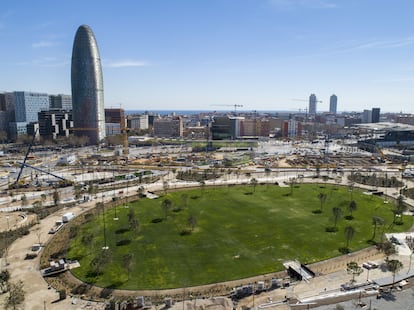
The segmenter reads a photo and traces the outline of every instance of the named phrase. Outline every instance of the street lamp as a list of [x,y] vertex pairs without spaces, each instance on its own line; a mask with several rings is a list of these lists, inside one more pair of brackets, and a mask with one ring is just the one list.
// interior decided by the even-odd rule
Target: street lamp
[[9,230],[10,232],[9,223],[9,216],[6,216],[7,224],[7,231],[5,235],[6,237],[6,246],[4,252],[5,265],[8,266],[7,258],[8,252],[8,248]]
[[110,248],[107,246],[106,233],[106,226],[104,210],[104,206],[103,199],[105,196],[106,195],[102,194],[102,211],[103,225],[104,241],[104,246],[101,248],[104,250],[106,250]]
[[409,268],[407,272],[407,274],[410,272],[411,268],[412,256],[414,253],[414,252],[412,249],[411,251],[409,264]]

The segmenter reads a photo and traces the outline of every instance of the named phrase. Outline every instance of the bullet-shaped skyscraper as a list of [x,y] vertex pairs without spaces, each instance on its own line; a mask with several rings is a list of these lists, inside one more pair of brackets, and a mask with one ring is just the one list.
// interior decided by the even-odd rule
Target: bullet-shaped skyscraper
[[89,144],[96,144],[105,138],[104,94],[102,72],[100,57],[96,39],[90,27],[86,25],[82,25],[77,30],[74,41],[72,54],[71,75],[73,115],[74,128],[76,135],[89,137]]

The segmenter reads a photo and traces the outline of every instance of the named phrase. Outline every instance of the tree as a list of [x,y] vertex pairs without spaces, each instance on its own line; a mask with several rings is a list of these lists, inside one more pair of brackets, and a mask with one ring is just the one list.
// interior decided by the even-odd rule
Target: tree
[[20,281],[16,283],[10,284],[9,289],[9,294],[7,298],[6,299],[6,303],[5,305],[6,309],[11,309],[15,310],[19,309],[21,304],[24,302],[25,298],[25,293],[23,289],[23,283],[24,282]]
[[347,208],[350,213],[348,217],[346,218],[350,219],[353,219],[353,212],[357,210],[357,203],[353,200],[351,200]]
[[202,180],[199,182],[201,189],[201,190],[203,194],[205,189],[205,185],[206,185],[204,180]]
[[59,205],[58,204],[60,200],[60,195],[58,191],[57,190],[56,188],[55,191],[53,193],[53,200],[55,205]]
[[140,226],[140,224],[139,220],[135,217],[133,218],[129,221],[130,229],[134,231],[137,231]]
[[188,207],[187,206],[188,199],[188,195],[184,193],[184,194],[181,195],[181,199],[183,207],[184,208]]
[[403,265],[401,261],[392,259],[394,260],[389,260],[386,262],[388,270],[392,272],[393,276],[393,278],[392,289],[394,286],[396,273],[398,273],[403,267]]
[[10,274],[8,270],[7,269],[0,271],[0,293],[6,292],[8,288],[8,282],[10,278]]
[[188,219],[188,221],[187,219],[189,226],[190,224],[191,231],[194,231],[194,229],[197,224],[197,218],[193,215],[191,215]]
[[144,187],[140,185],[141,186],[138,186],[137,192],[138,190],[138,195],[140,198],[143,197],[144,191]]
[[320,200],[320,205],[321,203],[320,208],[320,209],[322,213],[323,205],[325,203],[327,196],[325,193],[320,192],[318,195],[318,199]]
[[171,200],[167,199],[165,199],[161,204],[161,206],[164,211],[165,215],[165,219],[167,218],[169,211],[172,205],[172,204]]
[[[405,204],[403,200],[405,198],[401,195],[400,194],[397,198],[397,200],[393,210],[394,217],[393,222],[395,224],[403,224],[403,220],[402,215],[407,209],[407,205]],[[399,218],[399,220],[397,223],[397,218]]]
[[389,256],[393,255],[397,253],[397,251],[394,244],[388,240],[387,240],[383,242],[379,245],[379,250],[383,252],[386,256],[386,259],[384,260],[388,261],[389,260]]
[[103,268],[106,264],[110,262],[111,258],[111,256],[110,251],[106,250],[103,249],[101,252],[97,253],[95,257],[92,260],[90,264],[91,269],[92,267],[92,272],[96,275],[98,275],[102,273]]
[[350,193],[350,197],[351,201],[353,200],[353,196],[354,184],[355,183],[351,182],[348,184],[348,189]]
[[44,203],[46,201],[47,197],[45,193],[42,193],[41,196],[42,203]]
[[21,197],[21,200],[22,206],[26,206],[28,204],[28,200],[26,195],[24,193]]
[[378,216],[373,216],[372,218],[373,234],[371,240],[374,241],[375,241],[377,227],[380,226],[384,225],[384,219]]
[[131,253],[127,253],[129,254],[125,254],[122,259],[123,261],[123,265],[125,268],[127,272],[128,281],[129,279],[131,270],[132,270],[133,261],[132,257],[133,258]]
[[255,189],[258,183],[257,179],[256,178],[252,178],[250,181],[250,183],[253,187],[254,189],[254,193],[255,191]]
[[169,188],[169,184],[168,181],[163,181],[163,186],[164,192],[166,195]]
[[352,226],[346,226],[344,230],[344,234],[347,242],[346,245],[347,250],[349,248],[349,244],[350,240],[352,240],[355,235],[356,231],[355,230]]
[[294,194],[293,193],[293,189],[296,183],[296,179],[292,177],[291,179],[290,177],[290,184],[289,182],[290,188],[290,195]]
[[333,216],[334,225],[334,229],[336,229],[337,222],[339,221],[342,216],[342,209],[338,207],[334,207],[332,210]]
[[355,281],[355,276],[357,275],[359,276],[363,271],[362,267],[359,266],[357,262],[351,261],[353,262],[348,263],[347,266],[347,273],[352,275],[352,278],[351,283],[354,283]]
[[327,181],[328,183],[329,177],[327,175],[323,175],[322,178],[325,184],[324,186],[326,187]]

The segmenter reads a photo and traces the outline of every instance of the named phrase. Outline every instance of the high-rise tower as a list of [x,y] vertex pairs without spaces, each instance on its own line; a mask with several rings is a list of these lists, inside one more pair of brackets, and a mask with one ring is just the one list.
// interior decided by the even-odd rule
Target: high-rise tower
[[329,112],[335,114],[337,113],[337,97],[334,93],[332,96],[331,94],[330,101],[330,105]]
[[308,111],[310,115],[315,115],[316,113],[316,109],[317,99],[315,94],[311,94],[309,98],[309,107]]
[[105,138],[105,123],[104,100],[103,81],[101,64],[99,52],[95,37],[90,27],[86,25],[82,25],[77,30],[74,41],[72,55],[71,73],[72,99],[73,111],[72,116],[76,135],[89,137],[89,144],[96,144]]

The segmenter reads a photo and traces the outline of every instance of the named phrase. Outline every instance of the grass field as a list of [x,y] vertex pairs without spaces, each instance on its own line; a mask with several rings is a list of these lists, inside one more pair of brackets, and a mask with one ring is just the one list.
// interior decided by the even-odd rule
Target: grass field
[[[128,209],[120,205],[117,209],[118,221],[114,221],[114,208],[105,211],[106,240],[109,250],[102,250],[104,239],[102,214],[82,225],[71,242],[68,258],[80,259],[81,267],[72,272],[82,280],[103,287],[126,289],[161,289],[198,285],[242,278],[282,270],[284,260],[297,259],[304,263],[310,263],[341,255],[338,249],[346,246],[344,227],[351,226],[357,231],[349,244],[350,251],[354,251],[368,246],[373,233],[372,216],[381,216],[385,221],[384,232],[407,230],[412,223],[410,218],[403,218],[404,225],[393,225],[392,203],[385,204],[382,197],[369,196],[356,189],[351,192],[345,187],[300,184],[292,189],[273,185],[241,186],[210,188],[171,192],[156,200],[142,199],[130,204]],[[338,232],[326,232],[326,228],[334,226],[332,219],[332,207],[341,207],[343,215],[337,224]],[[358,206],[351,221],[345,219],[351,196]],[[129,227],[128,214],[132,209],[139,222],[137,230]],[[322,208],[318,196],[321,192],[327,195],[321,214],[313,212]],[[167,198],[172,203],[170,209],[162,208],[162,204]],[[380,241],[382,227],[378,229],[376,240]],[[124,257],[129,253],[133,255],[128,258]]]

